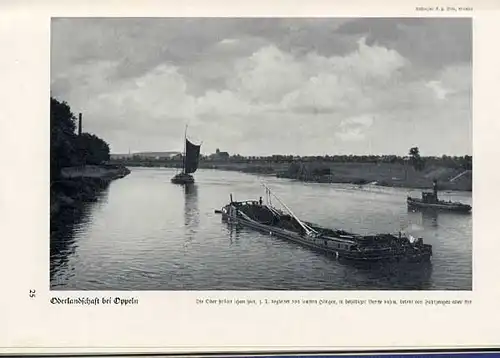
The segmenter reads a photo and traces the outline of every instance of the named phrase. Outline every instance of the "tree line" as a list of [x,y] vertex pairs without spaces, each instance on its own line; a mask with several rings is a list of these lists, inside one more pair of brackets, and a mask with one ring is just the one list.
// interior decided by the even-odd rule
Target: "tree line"
[[[468,170],[472,169],[472,156],[467,155],[463,156],[450,156],[446,155],[440,156],[420,156],[418,147],[414,147],[409,150],[408,156],[386,155],[335,155],[313,156],[276,155],[264,156],[244,156],[237,154],[222,159],[204,155],[200,156],[200,161],[238,163],[282,163],[313,162],[350,163],[385,163],[407,165],[413,166],[417,170],[422,170],[427,166],[433,165]],[[179,161],[182,159],[181,155],[170,157],[154,158],[137,155],[130,157],[118,158],[114,160],[125,163],[130,162],[162,162]]]
[[93,134],[89,133],[83,133],[79,136],[76,132],[77,127],[75,115],[71,111],[70,107],[66,102],[50,97],[50,161],[51,181],[60,177],[61,169],[72,166],[92,165],[98,165],[110,159],[110,152],[109,145],[104,140]]

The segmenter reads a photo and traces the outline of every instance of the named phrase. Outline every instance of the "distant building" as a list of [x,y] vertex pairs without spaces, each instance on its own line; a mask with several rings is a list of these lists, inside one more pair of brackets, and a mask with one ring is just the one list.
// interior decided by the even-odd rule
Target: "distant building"
[[110,154],[110,159],[129,159],[133,157],[133,155],[131,154]]
[[134,154],[142,158],[161,159],[167,159],[172,158],[178,155],[181,155],[181,153],[172,151],[168,152],[140,152]]
[[215,153],[209,156],[213,160],[227,160],[230,156],[228,152],[222,152],[217,148]]

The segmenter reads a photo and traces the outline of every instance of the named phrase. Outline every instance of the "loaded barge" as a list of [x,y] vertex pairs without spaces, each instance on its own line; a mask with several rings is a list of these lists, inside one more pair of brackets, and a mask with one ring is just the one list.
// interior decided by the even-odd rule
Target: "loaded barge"
[[[391,261],[416,262],[424,262],[429,261],[432,255],[432,245],[424,244],[422,238],[416,239],[410,235],[406,236],[400,232],[398,235],[388,234],[360,235],[341,230],[330,229],[308,222],[299,219],[265,184],[267,204],[262,202],[262,197],[258,200],[234,201],[230,194],[230,202],[219,211],[222,215],[222,219],[228,223],[241,225],[268,234],[332,255],[339,259],[368,262]],[[274,207],[271,202],[271,196],[280,202],[286,211]]]

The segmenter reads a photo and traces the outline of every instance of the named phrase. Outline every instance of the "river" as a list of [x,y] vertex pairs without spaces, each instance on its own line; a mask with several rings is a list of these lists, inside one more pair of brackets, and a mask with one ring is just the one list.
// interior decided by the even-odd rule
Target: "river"
[[[419,196],[421,191],[386,187],[307,183],[230,171],[200,170],[195,174],[196,184],[188,190],[182,186],[171,184],[170,180],[176,169],[160,168],[132,168],[131,175],[113,182],[100,196],[97,202],[86,204],[78,215],[55,225],[51,234],[50,279],[52,290],[472,290],[472,215],[441,213],[435,215],[407,212],[406,195]],[[428,265],[356,265],[337,261],[333,258],[292,243],[244,228],[234,229],[224,223],[214,209],[219,209],[228,202],[231,192],[235,200],[257,199],[265,194],[260,180],[264,180],[298,217],[329,227],[340,228],[360,233],[397,232],[402,228],[433,246],[432,262]],[[440,198],[472,203],[471,192],[440,192]]]

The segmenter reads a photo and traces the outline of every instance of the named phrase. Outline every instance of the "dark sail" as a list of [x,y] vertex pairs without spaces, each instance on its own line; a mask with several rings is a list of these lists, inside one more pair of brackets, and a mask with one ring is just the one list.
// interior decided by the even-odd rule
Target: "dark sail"
[[186,151],[184,161],[184,173],[188,174],[193,173],[197,170],[198,166],[201,145],[196,145],[192,143],[188,140],[186,138]]

